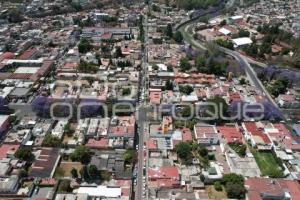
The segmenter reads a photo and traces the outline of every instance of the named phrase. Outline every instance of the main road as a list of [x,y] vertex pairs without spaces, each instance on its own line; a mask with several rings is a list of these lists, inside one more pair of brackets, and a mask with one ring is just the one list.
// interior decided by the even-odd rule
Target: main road
[[[147,107],[143,104],[146,103],[145,95],[147,92],[147,83],[148,77],[147,79],[148,61],[148,27],[147,23],[148,23],[147,15],[148,14],[144,15],[144,48],[142,60],[142,73],[141,71],[142,76],[140,78],[140,87],[139,102],[137,106],[137,113],[138,137],[139,141],[138,142],[138,158],[137,181],[135,199],[138,200],[146,199],[146,192],[144,186],[146,186],[146,183],[143,184],[144,170],[144,164],[145,166],[144,157],[144,142],[145,132],[147,117]],[[146,156],[146,162],[147,160],[147,154]]]

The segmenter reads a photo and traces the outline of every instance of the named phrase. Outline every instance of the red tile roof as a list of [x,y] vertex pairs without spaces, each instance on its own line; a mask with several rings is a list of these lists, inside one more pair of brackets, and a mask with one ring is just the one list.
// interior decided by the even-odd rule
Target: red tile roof
[[29,49],[28,49],[20,55],[19,59],[24,60],[26,60],[32,58],[32,56],[34,56],[36,54],[37,50],[33,48]]
[[243,143],[243,136],[239,129],[237,127],[233,126],[218,126],[217,129],[220,134],[224,137],[228,144],[229,143],[237,142],[239,143]]
[[193,140],[191,130],[188,128],[182,128],[181,132],[182,130],[182,138],[184,142],[188,141],[192,141]]
[[273,124],[273,127],[277,129],[279,131],[273,132],[268,132],[269,136],[274,140],[275,140],[285,148],[291,149],[294,150],[300,150],[300,143],[297,142],[293,139],[292,134],[285,126],[285,125],[281,123],[276,123],[278,124]]
[[266,144],[271,144],[271,142],[269,138],[266,134],[263,133],[263,130],[261,130],[257,127],[255,122],[246,122],[244,123],[245,127],[249,133],[253,136],[256,136],[261,137]]
[[100,138],[99,140],[93,139],[89,139],[85,146],[89,147],[90,148],[100,149],[104,149],[108,147],[108,140],[104,138]]
[[175,81],[179,84],[189,83],[192,84],[210,84],[215,83],[215,76],[213,75],[198,73],[193,73],[186,75],[188,74],[180,73],[176,73],[175,77]]
[[42,178],[40,184],[38,185],[46,185],[44,186],[48,185],[46,186],[52,185],[53,186],[58,182],[53,178]]
[[288,192],[293,200],[300,200],[300,186],[298,182],[293,180],[278,179],[262,178],[249,178],[245,181],[245,185],[248,190],[247,197],[248,195],[249,200],[264,200],[261,196],[263,193],[266,194],[278,196],[283,196],[285,192]]
[[197,91],[196,89],[196,94],[198,98],[203,98],[207,97],[206,91],[203,89],[198,89]]
[[110,126],[109,131],[109,135],[115,137],[134,137],[135,131],[135,117],[133,116],[124,116],[120,117],[119,115],[118,120],[118,124],[114,126]]
[[152,150],[156,150],[157,148],[157,141],[153,139],[148,139],[150,140],[145,141],[145,146],[146,144],[147,149]]
[[56,163],[59,156],[59,149],[55,148],[42,148],[40,153],[39,156],[36,157],[36,159],[32,165],[30,175],[29,173],[29,177],[36,177],[45,178],[50,177],[51,174],[54,168]]
[[11,52],[4,52],[4,53],[0,55],[0,62],[6,59],[10,59],[14,58],[15,54]]
[[7,157],[7,153],[10,151],[13,151],[14,152],[18,150],[20,146],[19,144],[3,144],[2,146],[1,144],[0,151],[0,160]]
[[212,136],[216,136],[217,134],[216,129],[213,127],[215,126],[203,124],[197,124],[197,126],[196,124],[194,128],[195,132],[195,135],[196,139],[202,138],[206,138],[210,135]]
[[165,179],[167,179],[179,181],[180,177],[179,176],[179,172],[176,166],[161,166],[163,167],[155,168],[148,168],[148,175],[150,180]]

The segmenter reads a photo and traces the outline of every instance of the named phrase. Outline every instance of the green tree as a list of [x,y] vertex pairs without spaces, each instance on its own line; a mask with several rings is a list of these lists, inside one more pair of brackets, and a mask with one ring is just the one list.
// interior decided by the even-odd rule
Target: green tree
[[181,112],[182,116],[185,117],[190,117],[191,115],[191,107],[189,106],[184,106]]
[[115,57],[118,58],[123,57],[122,51],[120,46],[117,46],[116,49]]
[[199,152],[200,156],[205,157],[208,155],[208,151],[207,148],[201,146],[199,150]]
[[173,36],[172,24],[171,26],[171,24],[168,24],[166,30],[166,35],[170,38],[174,37]]
[[[216,96],[215,97],[208,99],[208,102],[212,104],[213,104],[208,106],[208,110],[210,113],[214,113],[216,115],[212,115],[217,117],[216,122],[221,122],[223,121],[222,116],[226,116],[228,107],[228,105],[225,100],[222,97]],[[215,106],[213,106],[214,104]]]
[[246,84],[246,80],[243,76],[239,81],[239,82],[241,85],[245,85]]
[[181,71],[185,72],[191,69],[192,66],[191,65],[189,62],[188,58],[182,58],[181,57],[179,66],[181,70]]
[[90,165],[88,169],[89,177],[94,180],[99,179],[99,177],[100,173],[95,165]]
[[95,56],[98,62],[98,65],[102,65],[101,57],[99,52],[97,52]]
[[109,181],[111,179],[111,175],[112,175],[109,171],[105,170],[101,170],[100,173],[100,179],[104,181]]
[[285,77],[281,77],[283,78],[278,78],[268,89],[271,94],[276,97],[278,97],[278,95],[286,93],[289,83],[289,80]]
[[191,151],[191,145],[189,143],[185,142],[181,142],[175,146],[175,149],[178,156],[183,162],[185,164],[191,164],[192,160]]
[[168,79],[165,84],[166,91],[167,90],[172,90],[173,92],[173,82],[169,79]]
[[74,2],[74,4],[72,1],[71,6],[78,12],[83,10],[82,5],[81,7],[80,3],[78,3]]
[[264,54],[268,54],[271,53],[272,50],[271,43],[267,42],[263,42],[261,46],[260,45],[259,54],[261,58],[262,56],[263,58]]
[[257,45],[253,43],[253,44],[247,46],[243,48],[244,52],[248,55],[255,58],[256,57],[257,57],[259,52],[258,47]]
[[77,69],[79,72],[88,73],[95,73],[97,72],[99,68],[98,65],[96,65],[92,63],[88,63],[84,61],[81,60],[77,68]]
[[173,38],[177,43],[181,44],[183,40],[183,37],[181,32],[180,31],[176,31],[173,37]]
[[241,144],[237,142],[235,142],[228,145],[240,156],[243,157],[245,157],[246,153],[247,147],[245,144]]
[[91,158],[91,154],[89,148],[85,146],[77,146],[74,151],[71,155],[71,160],[74,161],[78,161],[82,163],[83,164],[88,164],[90,162]]
[[168,73],[169,72],[173,72],[174,70],[173,71],[173,66],[172,65],[168,65],[167,68]]
[[220,22],[220,26],[224,26],[228,23],[227,22],[225,19]]
[[139,22],[139,32],[138,39],[142,42],[144,42],[145,37],[144,36],[144,32],[143,21],[143,17],[144,16],[140,15]]
[[86,53],[92,50],[93,46],[92,47],[91,42],[90,40],[86,38],[82,38],[79,43],[78,45],[78,49],[80,53]]
[[192,86],[188,85],[183,85],[185,86],[180,85],[179,87],[179,91],[184,94],[186,95],[190,95],[193,91],[194,90]]
[[250,36],[250,32],[246,30],[242,29],[240,29],[238,34],[240,38],[241,37],[249,37]]
[[161,12],[161,11],[160,7],[156,4],[152,4],[152,10],[155,12]]
[[11,9],[10,11],[9,9],[8,16],[8,21],[11,23],[17,23],[21,22],[25,19],[24,17],[20,11],[21,10],[15,9]]
[[28,176],[28,172],[24,169],[20,169],[18,174],[19,178],[24,178]]
[[71,172],[70,172],[73,178],[78,178],[78,173],[76,168],[72,168]]
[[131,91],[131,89],[129,88],[124,88],[122,91],[122,95],[125,96],[126,96],[130,95]]
[[231,183],[227,183],[225,187],[228,198],[233,199],[243,199],[245,198],[246,190],[244,186],[245,185]]
[[197,70],[201,73],[209,73],[209,70],[206,65],[206,60],[204,56],[198,56],[196,59],[196,66]]
[[42,143],[42,146],[49,147],[59,147],[61,145],[61,141],[58,137],[54,136],[53,135],[49,133],[48,135],[47,133]]
[[34,155],[32,154],[32,150],[29,148],[21,148],[23,147],[20,148],[16,151],[14,156],[19,159],[23,160],[24,161],[32,161],[34,159]]
[[230,41],[224,40],[222,39],[219,39],[215,40],[216,43],[221,46],[232,50],[234,49],[234,44]]
[[159,69],[158,64],[157,66],[156,64],[152,66],[153,71],[154,70],[158,70]]
[[214,187],[216,191],[222,191],[222,186],[220,182],[219,181],[215,181],[214,183]]
[[90,177],[88,171],[88,167],[85,165],[81,168],[80,173],[81,177],[86,181],[88,181],[86,182],[90,181]]
[[72,192],[72,188],[70,186],[70,182],[71,184],[70,180],[62,180],[59,185],[58,191],[61,192],[68,192],[66,193]]
[[71,127],[70,123],[67,123],[64,127],[64,133],[69,134],[71,133]]
[[135,150],[131,149],[127,149],[124,154],[124,158],[126,163],[133,163],[133,162],[135,158],[136,154]]
[[205,181],[205,177],[201,172],[200,177],[200,179],[203,183]]
[[242,184],[244,183],[244,179],[242,175],[240,175],[233,173],[228,173],[230,174],[225,174],[223,177],[221,183],[222,181],[222,184],[226,185],[228,183],[238,184]]
[[12,124],[16,122],[17,120],[17,116],[13,114],[14,115],[9,115],[9,116],[8,120],[10,124]]

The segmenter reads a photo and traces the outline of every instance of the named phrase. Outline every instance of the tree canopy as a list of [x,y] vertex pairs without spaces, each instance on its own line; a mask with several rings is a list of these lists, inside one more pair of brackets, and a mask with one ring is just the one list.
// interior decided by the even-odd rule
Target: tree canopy
[[210,6],[218,6],[220,2],[220,0],[176,0],[176,3],[178,7],[188,10],[199,9],[205,9],[209,7]]
[[171,26],[171,24],[168,24],[166,30],[166,35],[170,38],[174,37],[173,36],[172,24]]
[[86,38],[82,38],[79,43],[78,46],[78,51],[81,53],[86,53],[92,50],[93,46],[92,47],[91,42],[90,40]]
[[189,62],[188,58],[182,58],[181,57],[179,66],[181,70],[181,71],[185,72],[191,69],[192,66],[191,65]]
[[136,154],[135,150],[131,149],[127,149],[124,154],[124,158],[126,163],[132,163],[134,161]]
[[85,146],[78,146],[74,149],[76,150],[71,154],[71,160],[74,161],[78,161],[82,163],[83,164],[88,164],[90,162],[91,156],[89,148]]
[[225,40],[221,39],[218,39],[214,41],[216,42],[216,43],[221,46],[232,50],[234,49],[234,43],[233,45],[232,41]]
[[267,88],[268,90],[273,96],[277,97],[281,94],[284,94],[287,90],[287,88],[289,84],[289,80],[287,79],[288,78],[283,77],[279,78],[272,84],[268,87]]
[[190,164],[192,161],[192,155],[191,153],[192,149],[190,144],[186,142],[181,142],[175,146],[175,149],[178,156],[182,161],[185,164]]
[[61,141],[58,137],[54,136],[51,134],[46,134],[46,135],[42,143],[42,146],[49,147],[57,147],[61,145]]
[[216,106],[209,105],[208,107],[208,111],[211,113],[216,114],[214,115],[218,118],[216,119],[214,119],[218,122],[222,122],[223,121],[222,117],[227,115],[228,105],[226,102],[223,98],[219,96],[216,96],[209,99],[208,98],[208,102],[213,104]]
[[173,38],[177,43],[181,44],[183,40],[183,37],[181,32],[180,31],[176,31],[173,37]]
[[244,186],[244,179],[242,175],[240,175],[233,173],[229,173],[231,174],[225,174],[222,179],[221,181],[225,188],[227,195],[229,198],[238,199],[243,199],[245,196],[246,190]]
[[34,155],[32,154],[32,150],[29,148],[19,148],[16,152],[14,156],[19,159],[23,160],[24,161],[32,161],[34,159]]
[[194,90],[192,86],[188,85],[181,85],[180,84],[179,89],[180,92],[185,94],[186,95],[190,95]]
[[99,68],[98,65],[97,65],[93,63],[89,63],[82,60],[81,60],[77,68],[77,69],[79,72],[88,73],[95,73],[97,72]]

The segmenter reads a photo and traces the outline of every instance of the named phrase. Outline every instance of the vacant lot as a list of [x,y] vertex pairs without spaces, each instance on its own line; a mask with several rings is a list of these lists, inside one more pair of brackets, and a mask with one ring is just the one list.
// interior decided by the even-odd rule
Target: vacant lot
[[252,152],[257,163],[260,169],[263,176],[268,176],[276,178],[277,177],[283,177],[283,172],[281,167],[277,161],[276,160],[276,159],[271,152],[259,152],[255,150],[252,150]]
[[217,191],[215,190],[213,185],[209,186],[207,186],[206,189],[205,189],[208,194],[209,198],[212,199],[218,200],[227,199],[227,197],[224,187],[222,191]]
[[59,168],[58,166],[55,173],[55,177],[70,177],[72,176],[70,172],[71,172],[72,168],[73,168],[77,169],[78,175],[81,168],[82,168],[82,164],[79,162],[61,162],[59,166]]

